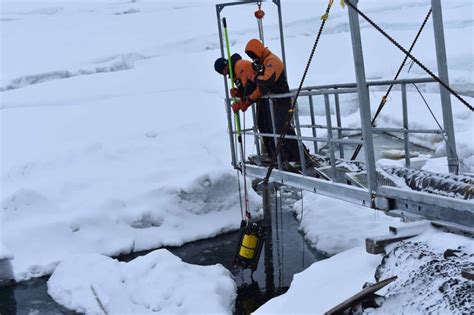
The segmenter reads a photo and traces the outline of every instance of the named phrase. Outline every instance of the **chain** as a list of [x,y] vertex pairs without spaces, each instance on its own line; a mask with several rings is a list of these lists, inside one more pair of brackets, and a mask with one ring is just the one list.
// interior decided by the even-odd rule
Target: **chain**
[[456,92],[431,71],[415,57],[398,43],[398,42],[389,35],[374,22],[349,1],[345,0],[346,4],[348,5],[361,16],[378,31],[383,35],[394,45],[403,52],[419,66],[435,80],[453,95],[462,103],[472,111],[474,111],[474,107],[471,105]]

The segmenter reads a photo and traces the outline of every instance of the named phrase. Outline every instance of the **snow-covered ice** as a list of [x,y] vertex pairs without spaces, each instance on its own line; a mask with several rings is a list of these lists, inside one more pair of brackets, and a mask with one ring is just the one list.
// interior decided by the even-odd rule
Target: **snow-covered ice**
[[145,256],[136,258],[128,263],[115,260],[108,257],[96,254],[88,254],[69,258],[60,263],[48,281],[48,292],[56,301],[69,309],[88,314],[140,314],[161,312],[167,314],[190,314],[194,313],[211,314],[232,314],[237,288],[230,272],[221,265],[205,266],[198,266],[185,263],[165,249],[151,252]]
[[363,245],[366,237],[386,234],[390,225],[394,223],[400,222],[400,218],[389,217],[378,211],[370,210],[366,207],[353,204],[337,199],[305,192],[304,195],[304,205],[303,210],[299,202],[295,203],[294,207],[297,217],[300,222],[300,229],[308,242],[314,248],[329,255],[333,255],[352,248]]
[[398,279],[387,287],[384,300],[380,308],[368,310],[367,314],[384,314],[388,313],[405,314],[445,313],[456,314],[467,314],[472,311],[473,304],[472,299],[472,281],[461,277],[462,268],[471,266],[474,261],[474,252],[471,238],[435,231],[431,229],[412,239],[388,246],[387,253],[382,262],[377,268],[375,274],[377,281],[387,278],[391,275],[397,275]]
[[[104,256],[183,243],[212,236],[239,227],[240,215],[236,176],[231,168],[222,79],[214,72],[212,64],[220,54],[215,15],[215,1],[120,1],[110,0],[80,2],[67,0],[45,1],[7,1],[2,1],[0,14],[1,34],[0,119],[1,123],[0,186],[0,257],[11,257],[16,280],[23,280],[52,273],[63,260],[65,264],[57,289],[66,289],[66,279],[73,281],[78,269],[71,257],[95,260],[101,265],[127,266]],[[342,266],[344,261],[352,261],[361,273],[359,278],[348,285],[351,292],[360,288],[362,281],[371,281],[378,257],[368,257],[359,247],[367,234],[383,234],[390,223],[397,221],[362,207],[305,193],[305,202],[310,206],[299,214],[305,238],[320,250],[333,254],[348,250],[310,268],[315,275],[322,274],[329,279],[335,276],[333,266]],[[474,86],[473,4],[471,0],[443,1],[443,10],[450,82],[472,105]],[[355,81],[347,14],[335,3],[304,85],[315,85]],[[326,1],[282,1],[288,76],[291,88],[299,83]],[[429,7],[430,0],[393,1],[360,0],[360,7],[405,47],[409,46]],[[361,25],[366,73],[369,80],[392,79],[404,56],[363,21]],[[457,148],[464,171],[474,170],[473,114],[452,96]],[[223,12],[228,20],[232,51],[242,53],[247,40],[258,35],[252,6],[227,7]],[[411,135],[410,141],[434,150],[432,156],[418,160],[422,170],[446,172],[446,149],[440,135]],[[409,127],[437,129],[437,125],[416,91],[408,86]],[[402,127],[400,90],[394,89],[378,121],[378,127]],[[430,20],[413,52],[428,68],[436,71],[432,25]],[[266,43],[275,53],[280,54],[276,10],[270,2],[264,2]],[[340,96],[343,127],[358,127],[360,118],[355,95]],[[419,85],[438,120],[442,123],[437,84]],[[373,113],[386,87],[371,89],[371,105]],[[425,77],[425,73],[415,65],[409,70],[406,66],[401,77]],[[317,123],[324,121],[322,98],[315,97]],[[108,306],[115,309],[114,290],[108,292],[97,283],[100,293],[111,294]],[[183,264],[169,256],[170,270],[177,271]],[[252,192],[251,203],[253,211],[259,211],[259,199]],[[303,276],[297,276],[294,285],[304,288]],[[290,289],[286,301],[299,290]],[[142,261],[154,261],[155,253]],[[248,141],[247,154],[253,151]],[[84,282],[81,290],[91,284]],[[261,310],[271,310],[271,304]]]
[[[143,183],[143,191],[130,194],[134,189],[126,189],[131,180],[121,182],[109,182],[116,187],[101,184],[90,187],[85,183],[82,189],[86,196],[91,193],[89,189],[101,189],[104,194],[109,187],[111,196],[105,200],[83,200],[84,196],[76,196],[77,200],[67,200],[70,207],[59,207],[35,190],[22,189],[14,193],[3,202],[5,212],[4,225],[5,241],[15,257],[13,263],[16,280],[22,280],[50,274],[61,260],[78,254],[95,252],[107,255],[115,255],[165,246],[179,246],[186,242],[209,237],[238,228],[240,224],[240,215],[238,191],[235,175],[226,173],[210,173],[199,177],[188,185],[181,187],[163,186]],[[258,200],[255,193],[250,195],[251,207],[258,209]],[[123,189],[120,194],[115,189]],[[64,192],[63,187],[59,193]]]
[[[317,262],[304,271],[295,275],[288,292],[269,301],[258,309],[254,314],[322,314],[362,290],[365,283],[374,283],[395,276],[399,277],[393,282],[376,293],[383,296],[380,308],[366,308],[363,314],[424,314],[428,313],[443,314],[467,314],[472,308],[472,288],[469,281],[461,277],[461,268],[470,266],[474,261],[474,253],[472,238],[443,232],[427,226],[425,231],[414,238],[386,246],[387,255],[380,254],[376,255],[367,253],[363,246],[365,237],[389,234],[388,225],[400,227],[405,224],[383,215],[370,217],[360,215],[360,209],[355,209],[346,202],[339,202],[337,207],[328,207],[330,199],[324,196],[327,200],[322,200],[319,204],[313,201],[305,202],[304,212],[309,213],[307,218],[303,217],[301,226],[307,238],[314,241],[310,244],[318,249],[322,248],[329,252],[337,253],[329,259]],[[294,209],[300,216],[299,205],[295,204]],[[346,247],[341,248],[336,240]],[[308,224],[312,217],[313,225]],[[355,229],[353,225],[361,227]],[[327,211],[326,206],[332,210]]]
[[295,275],[292,283],[288,292],[271,300],[257,310],[254,314],[322,314],[338,304],[347,298],[360,291],[365,282],[374,282],[374,271],[383,257],[376,255],[370,255],[365,252],[365,248],[359,246],[343,252],[328,259],[315,263],[304,271]]

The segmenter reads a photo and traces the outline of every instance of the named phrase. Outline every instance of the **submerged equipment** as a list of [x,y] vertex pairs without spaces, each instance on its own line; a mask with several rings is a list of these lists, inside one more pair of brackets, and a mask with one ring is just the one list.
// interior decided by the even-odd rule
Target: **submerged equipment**
[[263,223],[263,220],[251,223],[248,223],[242,219],[241,223],[239,241],[236,250],[233,261],[234,265],[239,266],[245,269],[250,269],[254,272],[257,268],[261,252],[264,242],[264,237],[265,231]]

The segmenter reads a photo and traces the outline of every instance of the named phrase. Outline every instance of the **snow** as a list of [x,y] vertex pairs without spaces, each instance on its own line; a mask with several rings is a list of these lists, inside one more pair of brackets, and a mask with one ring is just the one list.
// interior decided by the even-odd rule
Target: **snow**
[[[393,283],[376,292],[383,296],[380,308],[366,308],[363,314],[410,314],[441,313],[466,314],[473,308],[470,296],[471,285],[468,280],[461,277],[461,268],[470,266],[474,260],[472,238],[443,232],[428,226],[422,222],[407,225],[382,214],[378,218],[360,215],[362,211],[350,203],[339,201],[338,205],[328,210],[331,199],[323,197],[328,200],[310,200],[305,196],[304,216],[300,226],[313,247],[318,250],[324,249],[329,253],[337,253],[329,259],[317,262],[302,272],[295,275],[288,292],[269,301],[258,309],[254,314],[322,314],[360,291],[366,282],[373,283],[395,276],[399,277]],[[369,236],[388,235],[388,224],[404,229],[401,234],[411,231],[417,231],[421,234],[411,239],[386,246],[386,255],[375,255],[367,253],[363,246],[365,237]],[[455,250],[458,257],[445,258],[444,253],[449,249]],[[300,215],[297,203],[293,210]],[[353,225],[360,226],[353,229]]]
[[304,271],[295,275],[289,290],[283,295],[277,297],[271,300],[258,309],[254,314],[322,314],[361,290],[365,282],[375,282],[374,277],[374,270],[383,258],[379,255],[370,255],[366,253],[364,248],[359,246],[343,252],[328,259],[315,263]]
[[434,159],[427,160],[425,165],[422,168],[422,170],[425,170],[437,173],[444,173],[444,174],[448,173],[448,167],[446,159],[442,158],[432,158]]
[[307,242],[314,248],[321,252],[331,255],[333,255],[364,244],[365,239],[368,235],[373,236],[387,234],[389,225],[400,222],[400,218],[389,217],[378,211],[370,210],[366,207],[357,205],[333,198],[315,194],[304,192],[304,206],[301,210],[301,205],[298,201],[294,206],[294,210],[300,223],[300,230],[304,235]]
[[[471,238],[445,233],[431,229],[419,236],[401,243],[389,246],[387,255],[376,271],[376,277],[381,280],[395,274],[398,275],[398,279],[387,287],[385,295],[386,299],[379,308],[368,310],[367,314],[384,314],[388,313],[407,314],[435,313],[466,314],[472,311],[472,283],[461,276],[461,268],[470,266],[474,260],[474,255]],[[455,251],[449,255],[449,250]]]
[[[49,289],[66,306],[98,309],[96,301],[92,300],[91,284],[110,309],[117,309],[132,297],[116,290],[120,277],[105,278],[104,267],[110,267],[124,277],[137,277],[130,287],[160,278],[156,273],[151,280],[136,266],[155,261],[159,267],[158,255],[168,264],[168,275],[181,274],[183,265],[177,258],[155,253],[124,265],[106,257],[169,245],[179,245],[238,228],[241,219],[236,174],[231,168],[222,79],[213,71],[212,64],[220,54],[215,14],[215,1],[121,1],[109,0],[80,2],[67,0],[33,1],[2,1],[1,19],[0,134],[1,139],[0,170],[0,256],[12,258],[15,279],[19,281],[54,273]],[[336,282],[316,285],[299,274],[288,294],[276,299],[313,313],[326,310],[345,296],[360,289],[364,281],[373,281],[373,273],[381,257],[366,255],[360,247],[366,236],[386,234],[388,225],[399,220],[339,200],[305,194],[305,211],[297,212],[305,238],[318,250],[337,255],[308,269],[316,276]],[[469,95],[463,97],[472,104],[474,58],[472,0],[458,0],[443,6],[450,83],[453,88]],[[347,14],[336,1],[304,85],[355,82]],[[282,1],[288,75],[291,88],[298,85],[322,14],[327,6],[325,1]],[[372,0],[361,0],[360,7],[405,47],[409,46],[429,7],[429,0],[383,2]],[[361,25],[366,73],[369,80],[392,79],[404,56],[363,21]],[[473,113],[451,96],[458,152],[464,172],[474,172]],[[247,40],[258,35],[252,5],[227,8],[221,12],[227,17],[233,52],[242,53]],[[446,173],[446,149],[439,135],[410,135],[410,141],[434,150],[432,157],[412,158],[424,170]],[[416,91],[408,86],[409,127],[437,129],[437,125]],[[380,127],[402,127],[400,90],[395,88],[377,122]],[[428,68],[436,71],[432,25],[430,20],[413,52]],[[276,7],[264,1],[266,45],[280,55]],[[340,96],[343,127],[358,127],[360,122],[356,95]],[[230,284],[207,302],[225,313],[231,312],[234,292]],[[443,124],[437,84],[419,84],[438,121]],[[330,294],[344,278],[337,275],[338,268],[354,268],[344,295]],[[370,88],[371,107],[373,113],[387,87]],[[408,71],[407,66],[400,77],[426,77],[425,73],[415,65]],[[317,123],[325,122],[322,98],[315,97]],[[259,196],[250,194],[252,212],[260,212]],[[422,241],[433,246],[442,237],[428,237]],[[147,294],[142,295],[139,305],[152,305]],[[318,291],[323,295],[322,304],[313,303]],[[214,265],[213,281],[223,271]],[[271,302],[258,311],[272,311]],[[199,276],[200,271],[190,271],[187,277]],[[252,153],[252,141],[248,141],[247,153]],[[290,301],[301,294],[301,298],[296,305]],[[446,247],[459,242],[449,238]],[[159,286],[145,285],[148,289],[159,290]],[[181,296],[181,292],[173,291],[173,297]]]
[[[193,240],[214,236],[224,232],[237,229],[240,225],[240,215],[237,184],[234,174],[216,172],[201,176],[185,187],[160,187],[144,181],[142,191],[132,192],[132,188],[127,188],[132,179],[115,182],[104,177],[103,183],[90,187],[85,182],[81,188],[79,183],[70,183],[70,189],[75,189],[75,198],[70,197],[63,206],[55,208],[56,203],[32,189],[24,189],[16,191],[2,204],[5,211],[5,241],[16,256],[13,262],[16,280],[23,280],[44,275],[50,274],[62,259],[83,253],[95,252],[111,256],[166,246],[178,246]],[[97,189],[111,196],[103,200],[86,200],[88,194]],[[254,192],[250,198],[252,209],[257,209],[258,200]],[[62,187],[57,195],[67,193],[67,187]],[[112,183],[115,187],[107,187]]]
[[60,263],[48,281],[48,293],[58,302],[69,309],[86,314],[112,314],[127,313],[140,314],[160,312],[171,314],[179,313],[183,314],[198,313],[232,314],[237,288],[230,272],[221,265],[205,266],[198,266],[185,263],[165,249],[154,251],[142,257],[137,258],[127,263],[118,261],[102,255],[92,254],[71,257]]

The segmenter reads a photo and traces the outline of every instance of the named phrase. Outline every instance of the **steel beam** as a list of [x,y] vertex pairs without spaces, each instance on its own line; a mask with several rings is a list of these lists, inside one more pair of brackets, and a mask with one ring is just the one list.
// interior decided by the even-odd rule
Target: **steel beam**
[[[340,89],[324,89],[308,91],[301,91],[299,95],[300,96],[316,95],[320,95],[343,94],[350,94],[357,93],[358,90],[355,88],[342,88]],[[270,97],[274,99],[292,97],[296,96],[296,91],[292,91],[288,93],[278,94],[270,94],[267,96],[263,96],[269,99]]]
[[[365,71],[359,22],[358,13],[348,6],[353,53],[357,86],[361,121],[362,133],[364,143],[365,157],[368,179],[368,188],[371,193],[375,193],[377,189],[377,179],[373,143],[369,93],[366,78]],[[348,0],[355,6],[357,6],[358,0]]]
[[[315,117],[313,99],[312,95],[311,95],[308,96],[309,100],[309,105],[310,113],[311,125],[314,126],[315,124]],[[313,141],[314,149],[314,153],[317,154],[318,154],[318,146],[317,141]],[[311,126],[312,132],[313,139],[314,138],[318,137],[317,136],[316,128],[312,127]]]
[[[252,129],[254,133],[254,141],[256,148],[257,156],[257,160],[260,165],[261,162],[261,158],[260,141],[259,137],[257,133],[258,133],[257,127],[258,123],[257,119],[256,108],[258,106],[264,106],[263,104],[260,104],[252,106],[252,111],[253,127]],[[241,130],[242,133],[242,131],[246,132],[243,130]]]
[[[314,141],[327,143],[330,142],[334,143],[351,144],[353,145],[362,143],[362,140],[352,139],[334,139],[328,140],[328,138],[317,138],[301,136],[301,137],[289,135],[285,135],[285,139],[293,139],[297,140],[300,139],[306,141]],[[252,131],[248,131],[246,132],[242,132],[242,134],[251,135],[255,135],[255,134],[261,137],[267,137],[274,138],[276,134],[262,133],[255,133]]]
[[279,27],[280,39],[282,58],[282,62],[283,60],[285,74],[287,75],[288,71],[287,70],[286,55],[285,51],[284,38],[283,28],[282,15],[281,4],[280,0],[273,0],[273,2],[277,5],[278,13]]
[[[342,139],[342,129],[341,131],[342,126],[340,109],[339,98],[339,94],[335,94],[334,96],[335,100],[335,107],[336,115],[337,127],[338,139]],[[344,152],[343,145],[341,144],[339,144],[339,157],[342,159],[344,159]]]
[[331,177],[332,181],[336,181],[336,167],[335,165],[336,161],[334,151],[334,146],[332,141],[333,137],[332,132],[332,125],[330,107],[329,95],[324,95],[325,110],[326,116],[326,120],[328,128],[327,129],[327,136],[329,152],[330,157]]
[[[274,143],[275,148],[275,152],[272,153],[275,154],[276,154],[276,149],[278,146],[278,141],[279,135],[276,130],[275,117],[274,108],[274,104],[272,100],[273,99],[269,99],[270,113],[272,126]],[[278,167],[281,171],[282,168],[282,164],[281,155],[279,152],[277,156],[277,161]]]
[[299,115],[299,108],[298,104],[295,99],[295,111],[293,117],[295,122],[296,128],[296,133],[298,145],[299,154],[302,171],[303,174],[306,175],[306,167],[304,149],[304,145],[301,138],[302,135],[300,126]]
[[[332,182],[329,181],[301,175],[278,170],[274,170],[271,175],[270,180],[282,184],[312,192],[340,199],[361,205],[369,206],[371,201],[371,197],[367,190],[358,187]],[[252,165],[247,165],[246,171],[249,176],[257,178],[264,178],[266,174],[267,170],[266,168]]]
[[[447,155],[449,172],[454,174],[458,174],[459,163],[457,157],[455,136],[453,124],[453,119],[450,95],[449,91],[444,87],[440,85],[440,92],[443,117],[443,127],[446,133],[447,142],[446,145],[446,151]],[[434,34],[436,51],[438,72],[439,77],[445,84],[449,85],[449,80],[447,63],[443,24],[441,3],[440,0],[432,0],[432,14]]]
[[[415,83],[433,83],[437,81],[430,77],[426,77],[424,78],[403,79],[391,80],[383,80],[367,81],[367,86],[387,86],[392,84],[397,85],[404,83],[408,84]],[[324,85],[312,86],[302,87],[302,91],[312,90],[327,89],[352,88],[357,87],[357,83],[340,83],[338,84],[328,84]],[[289,91],[295,91],[298,89],[292,89]]]
[[[462,211],[468,213],[472,216],[471,219],[474,218],[474,203],[470,201],[442,196],[428,193],[385,186],[380,186],[378,191],[378,195],[393,199],[402,200],[406,200],[427,205],[435,205],[447,209],[451,209],[457,211]],[[473,225],[474,222],[470,221]]]

